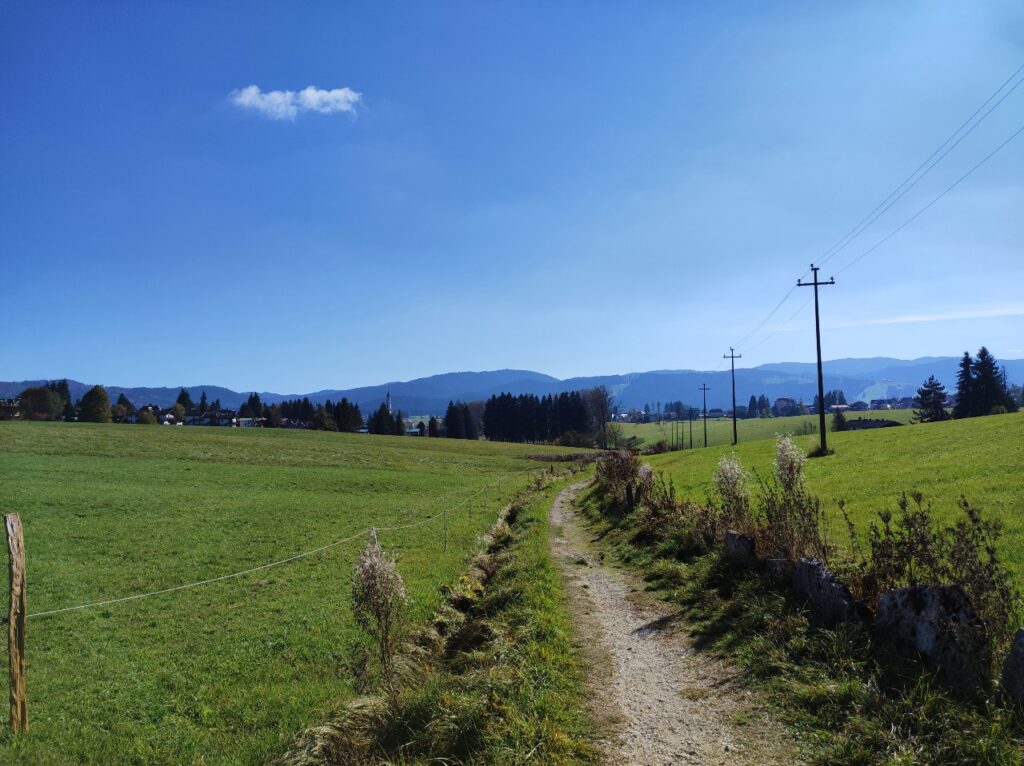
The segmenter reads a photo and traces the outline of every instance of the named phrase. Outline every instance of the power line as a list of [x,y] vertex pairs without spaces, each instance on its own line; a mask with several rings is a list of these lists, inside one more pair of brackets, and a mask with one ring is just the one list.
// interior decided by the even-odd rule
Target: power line
[[795,291],[797,285],[793,285],[790,289],[760,323],[749,333],[735,343],[735,347],[742,347],[745,342],[753,338],[760,330],[783,305]]
[[[877,242],[834,273],[834,276],[842,273],[874,251],[919,217],[971,175],[1021,134],[1024,130],[1024,124],[1022,126],[937,196]],[[745,348],[748,354],[758,348],[779,332],[787,327],[807,306],[814,297],[809,297],[786,321],[772,330],[755,344]],[[787,298],[795,289],[795,285],[786,296]],[[777,311],[782,302],[772,312]]]
[[[1024,77],[1019,80],[1008,90],[975,122],[975,118],[1024,70],[1023,63],[941,144],[905,179],[883,200],[843,237],[824,252],[819,267],[843,250],[895,204],[957,146],[1024,82]],[[753,339],[786,302],[796,289],[794,285],[754,328],[734,344],[742,348],[746,342]],[[774,332],[753,346],[744,348],[748,352],[764,343]]]
[[834,273],[837,275],[845,271],[875,250],[929,209],[982,166],[1024,131],[1024,124],[992,151],[927,204],[873,245],[844,266]]
[[[1024,77],[1019,80],[994,104],[958,138],[957,137],[974,119],[1024,68],[1024,63],[1005,81],[923,162],[884,199],[842,238],[825,252],[818,265],[822,265],[840,252],[894,205],[969,135],[1024,82]],[[947,147],[955,139],[953,143]]]
[[758,348],[779,332],[786,328],[810,303],[813,299],[813,296],[809,296],[791,316],[784,322],[772,330],[769,334],[765,336],[755,345],[748,347],[748,354]]

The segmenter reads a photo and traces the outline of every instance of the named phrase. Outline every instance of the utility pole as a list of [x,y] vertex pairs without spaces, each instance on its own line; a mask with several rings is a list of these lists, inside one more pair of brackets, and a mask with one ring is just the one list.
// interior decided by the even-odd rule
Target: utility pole
[[723,358],[728,358],[731,362],[732,394],[732,402],[733,446],[738,443],[737,428],[736,401],[735,376],[735,370],[734,363],[736,358],[742,358],[742,355],[735,355],[733,347],[730,347],[730,355],[723,355]]
[[689,423],[689,448],[692,449],[693,447],[693,436],[692,432],[693,418],[693,408],[688,406],[687,410]]
[[706,394],[709,389],[706,384],[702,384],[699,388],[703,393],[703,419],[704,441],[704,447],[707,448],[707,417],[706,398]]
[[803,282],[798,278],[797,286],[810,286],[814,287],[815,323],[817,351],[818,408],[819,412],[820,448],[822,454],[827,454],[827,443],[825,419],[821,345],[820,332],[820,320],[818,290],[819,286],[835,285],[834,277],[826,281],[818,281],[818,274],[819,268],[811,264],[811,270],[813,274],[813,281],[809,283]]

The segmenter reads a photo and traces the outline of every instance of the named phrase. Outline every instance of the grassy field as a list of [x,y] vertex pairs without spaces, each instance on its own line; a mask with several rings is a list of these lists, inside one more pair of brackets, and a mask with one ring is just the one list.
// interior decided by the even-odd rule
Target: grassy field
[[[387,527],[422,520],[480,491],[479,497],[449,516],[449,551],[442,550],[442,521],[380,535],[383,546],[396,552],[418,619],[438,604],[438,587],[461,572],[480,534],[491,525],[499,505],[495,482],[502,476],[504,495],[526,483],[526,473],[541,466],[526,457],[546,448],[475,442],[287,431],[0,423],[0,511],[21,513],[26,534],[29,614],[129,595],[240,571],[327,544],[372,526]],[[257,763],[286,748],[304,727],[324,717],[332,701],[351,693],[350,656],[361,641],[348,611],[351,568],[363,538],[309,557],[239,578],[115,605],[29,619],[27,650],[31,733],[0,745],[0,763]]]
[[[778,434],[801,435],[817,431],[818,423],[817,414],[791,417],[737,420],[737,432],[740,443],[773,438]],[[670,421],[641,424],[620,423],[624,437],[637,436],[645,446],[663,440],[672,443],[673,439],[682,439],[684,449],[690,444],[690,425],[688,420],[674,424]],[[708,446],[732,445],[732,418],[721,418],[707,420]],[[866,418],[883,418],[909,424],[914,410],[903,410],[887,410],[847,413],[847,419]],[[703,420],[693,420],[693,447],[703,447]],[[826,423],[830,426],[832,416],[827,414]]]
[[[807,461],[806,474],[810,489],[823,500],[838,541],[844,540],[845,532],[836,504],[841,498],[862,530],[880,509],[893,509],[900,492],[921,491],[932,504],[937,518],[954,519],[959,512],[955,504],[962,493],[987,515],[1001,519],[1005,527],[1001,550],[1002,557],[1019,575],[1024,572],[1024,413],[988,417],[859,432],[829,433],[829,444],[836,454]],[[644,458],[671,479],[681,496],[701,500],[713,489],[712,476],[720,456],[734,452],[746,468],[765,476],[771,475],[775,441],[764,439],[745,443],[662,454]],[[817,444],[818,436],[795,437],[808,451]]]
[[594,728],[586,712],[585,668],[568,611],[561,575],[549,552],[549,512],[556,492],[574,479],[560,479],[520,495],[489,537],[483,553],[452,588],[446,603],[431,619],[431,628],[417,642],[424,650],[392,693],[358,700],[355,716],[343,707],[330,727],[318,727],[285,762],[304,763],[300,756],[323,744],[347,755],[346,763],[390,763],[414,766],[433,764],[476,764],[498,766],[541,764],[548,766],[585,766],[599,762]]

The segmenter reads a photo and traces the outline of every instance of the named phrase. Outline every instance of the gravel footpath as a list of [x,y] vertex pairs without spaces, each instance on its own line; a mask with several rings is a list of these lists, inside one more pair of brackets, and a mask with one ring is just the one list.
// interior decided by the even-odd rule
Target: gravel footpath
[[600,743],[608,763],[647,766],[670,764],[753,764],[796,763],[795,750],[781,726],[772,723],[751,694],[735,683],[735,673],[719,661],[694,650],[675,614],[642,591],[642,584],[625,573],[608,567],[591,551],[588,534],[572,508],[572,500],[586,483],[579,483],[559,493],[550,511],[553,555],[565,577],[577,629],[593,669],[590,680],[593,715],[610,734]]

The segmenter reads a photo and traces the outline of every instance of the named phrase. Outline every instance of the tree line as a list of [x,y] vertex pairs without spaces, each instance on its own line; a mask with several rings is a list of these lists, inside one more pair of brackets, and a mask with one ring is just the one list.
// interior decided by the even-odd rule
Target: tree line
[[612,398],[606,388],[598,387],[582,391],[573,391],[539,397],[533,394],[516,395],[504,393],[490,397],[485,404],[482,418],[484,435],[492,441],[557,443],[570,446],[607,446],[607,425],[613,409]]

